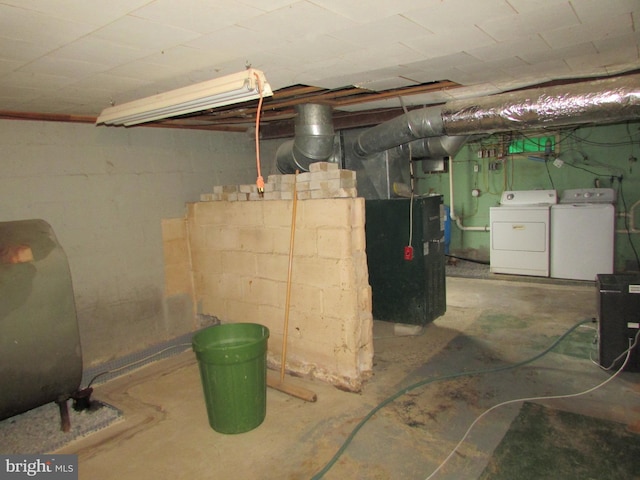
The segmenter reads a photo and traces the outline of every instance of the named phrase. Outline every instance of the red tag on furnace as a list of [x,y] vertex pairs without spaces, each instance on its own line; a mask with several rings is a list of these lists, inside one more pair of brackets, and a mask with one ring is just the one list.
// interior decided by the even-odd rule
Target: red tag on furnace
[[414,254],[413,247],[411,246],[405,246],[404,249],[404,260],[409,261],[413,260]]

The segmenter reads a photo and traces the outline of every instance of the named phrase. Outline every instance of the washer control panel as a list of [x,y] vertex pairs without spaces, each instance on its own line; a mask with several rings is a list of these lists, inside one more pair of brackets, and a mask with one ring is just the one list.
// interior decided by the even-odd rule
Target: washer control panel
[[616,199],[616,190],[609,188],[585,188],[583,189],[569,189],[564,191],[561,196],[559,203],[566,204],[591,203],[615,203]]

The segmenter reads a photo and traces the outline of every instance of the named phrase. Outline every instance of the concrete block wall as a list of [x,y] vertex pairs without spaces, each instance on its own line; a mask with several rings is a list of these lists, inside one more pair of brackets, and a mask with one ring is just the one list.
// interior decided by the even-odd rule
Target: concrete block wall
[[162,218],[185,217],[186,203],[195,201],[213,184],[249,183],[255,179],[255,143],[251,135],[141,127],[129,128],[97,127],[91,124],[0,120],[0,148],[2,152],[2,168],[0,172],[0,221],[40,218],[51,224],[68,258],[73,282],[85,367],[90,367],[184,334],[196,328],[191,294],[178,292],[175,281],[166,296]]
[[186,222],[184,218],[176,218],[174,219],[162,219],[162,226],[163,252],[165,275],[165,296],[170,297],[176,295],[187,294],[191,299],[193,296],[193,284],[191,272],[191,257],[189,253],[189,246],[187,241]]
[[[292,263],[287,358],[287,371],[322,379],[347,390],[358,391],[371,372],[373,353],[371,296],[366,261],[364,223],[364,198],[336,198],[298,201]],[[196,300],[202,313],[218,317],[223,322],[250,322],[261,323],[270,329],[268,361],[270,365],[280,367],[286,301],[293,202],[283,199],[258,202],[199,202],[188,205],[187,223],[192,263]]]

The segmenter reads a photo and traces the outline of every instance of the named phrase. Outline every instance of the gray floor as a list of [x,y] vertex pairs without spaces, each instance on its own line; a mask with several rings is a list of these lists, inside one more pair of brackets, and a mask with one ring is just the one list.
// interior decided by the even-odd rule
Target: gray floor
[[[157,362],[96,387],[96,397],[123,410],[125,420],[72,444],[59,452],[79,454],[80,478],[102,479],[211,478],[310,479],[327,465],[363,419],[392,396],[397,396],[368,419],[322,478],[333,479],[425,479],[443,462],[478,416],[497,403],[517,398],[577,393],[594,386],[611,377],[588,358],[596,355],[594,323],[576,328],[556,349],[532,363],[514,369],[471,375],[465,373],[512,365],[535,356],[579,321],[596,317],[596,294],[594,285],[587,282],[576,285],[451,277],[447,279],[447,312],[417,336],[395,336],[393,324],[374,322],[375,350],[374,374],[361,394],[346,393],[320,382],[302,379],[288,380],[317,392],[318,402],[309,404],[275,390],[267,389],[267,418],[257,429],[238,435],[220,435],[208,426],[196,361],[191,351]],[[640,431],[640,373],[624,373],[598,390],[582,397],[540,401],[547,406],[624,423],[631,431]],[[515,402],[492,412],[479,421],[460,448],[433,478],[444,479],[477,479],[521,406]]]
[[490,264],[479,261],[453,256],[448,256],[446,264],[446,275],[449,277],[455,277],[491,280],[498,280],[533,283],[538,283],[550,285],[563,285],[590,286],[594,283],[580,280],[559,279],[544,277],[516,275],[495,274],[490,272]]

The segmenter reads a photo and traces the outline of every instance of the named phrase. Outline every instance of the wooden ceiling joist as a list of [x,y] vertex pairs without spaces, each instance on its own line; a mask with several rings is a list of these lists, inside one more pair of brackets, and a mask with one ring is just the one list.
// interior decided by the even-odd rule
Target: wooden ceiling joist
[[[283,135],[293,135],[293,120],[296,114],[295,106],[308,103],[320,103],[330,105],[335,109],[334,118],[335,123],[354,127],[374,124],[376,120],[381,121],[387,114],[380,111],[351,113],[337,110],[341,107],[364,104],[385,99],[460,87],[455,82],[441,81],[383,91],[373,91],[353,86],[332,90],[306,85],[296,85],[275,91],[273,95],[264,99],[261,115],[261,127],[266,133],[264,138],[277,138]],[[257,100],[251,101],[175,118],[149,123],[144,125],[153,127],[210,130],[233,132],[243,132],[249,130],[255,124],[257,104]],[[12,119],[82,123],[95,123],[97,117],[65,114],[0,111],[0,119]]]

